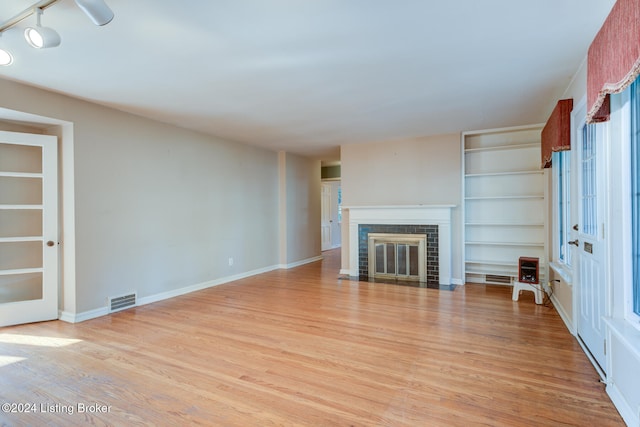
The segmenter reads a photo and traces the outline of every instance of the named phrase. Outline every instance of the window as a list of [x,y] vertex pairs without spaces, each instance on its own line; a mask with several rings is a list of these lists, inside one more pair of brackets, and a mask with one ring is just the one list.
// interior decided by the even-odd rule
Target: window
[[341,223],[342,223],[342,192],[341,185],[339,185],[337,190],[338,192],[337,198],[338,200],[338,222]]
[[571,265],[572,252],[568,243],[571,236],[570,231],[571,223],[570,219],[571,205],[571,151],[554,152],[552,161],[555,172],[556,170],[557,215],[558,233],[556,242],[558,253],[558,260],[569,266]]
[[631,192],[632,252],[632,309],[635,314],[640,316],[640,83],[637,79],[631,86],[630,100],[631,99],[631,174]]

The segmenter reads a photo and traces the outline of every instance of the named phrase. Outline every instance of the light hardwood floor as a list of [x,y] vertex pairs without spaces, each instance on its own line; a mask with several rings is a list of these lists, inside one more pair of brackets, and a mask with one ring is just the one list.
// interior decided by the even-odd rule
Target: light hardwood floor
[[[324,252],[325,260],[289,270],[276,271],[74,325],[58,321],[0,329],[0,402],[36,405],[37,412],[19,414],[0,412],[1,425],[157,425],[270,426],[274,425],[343,426],[614,426],[623,424],[590,363],[553,308],[534,305],[532,293],[524,293],[518,302],[512,302],[509,287],[470,285],[449,291],[339,280],[339,250]],[[78,404],[93,405],[108,405],[108,413],[78,412]]]

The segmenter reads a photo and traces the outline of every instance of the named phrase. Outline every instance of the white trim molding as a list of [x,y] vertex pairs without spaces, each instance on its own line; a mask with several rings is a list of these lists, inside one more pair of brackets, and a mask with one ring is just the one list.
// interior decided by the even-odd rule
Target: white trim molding
[[287,264],[282,264],[278,265],[278,268],[283,269],[289,269],[304,265],[310,263],[319,261],[323,259],[323,256],[319,255],[314,257],[297,261]]

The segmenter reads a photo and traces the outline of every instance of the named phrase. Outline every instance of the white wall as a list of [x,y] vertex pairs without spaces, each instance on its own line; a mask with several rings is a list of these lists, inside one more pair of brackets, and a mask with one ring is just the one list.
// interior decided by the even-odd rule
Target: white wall
[[[211,137],[60,95],[0,79],[1,107],[63,120],[74,124],[72,165],[65,165],[75,176],[75,263],[75,303],[61,307],[65,312],[76,314],[104,308],[108,297],[136,290],[140,299],[215,280],[278,265],[278,158],[277,153]],[[234,266],[229,266],[229,257],[234,257]]]
[[321,215],[321,165],[319,160],[314,160],[289,153],[280,153],[281,193],[281,210],[285,211],[280,215],[287,220],[281,222],[281,264],[286,265],[292,265],[318,259],[321,253],[321,235],[320,231]]
[[[462,190],[460,134],[457,133],[386,142],[345,145],[341,146],[341,161],[343,206],[404,205],[435,204],[454,204],[458,206],[452,210],[452,277],[460,281],[463,279],[462,267],[461,230],[461,200]],[[342,227],[342,270],[348,270],[348,227]],[[343,223],[348,224],[348,217],[344,216]]]

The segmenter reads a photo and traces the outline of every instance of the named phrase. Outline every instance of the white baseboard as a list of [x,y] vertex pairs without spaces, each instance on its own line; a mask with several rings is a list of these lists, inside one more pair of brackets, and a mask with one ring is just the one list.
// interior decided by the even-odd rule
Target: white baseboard
[[572,320],[566,312],[563,307],[553,294],[550,298],[556,310],[560,316],[570,333],[575,336],[577,332],[573,324]]
[[[193,285],[140,298],[138,298],[136,306],[140,306],[187,294],[193,292],[220,285],[226,283],[246,278],[278,269],[288,269],[324,259],[321,255],[311,258],[288,264],[270,266],[238,274]],[[59,320],[71,323],[77,323],[103,316],[109,314],[108,306],[75,314],[64,311],[59,311]]]
[[464,285],[464,283],[462,279],[451,278],[451,284],[454,285],[460,285],[460,286]]
[[148,304],[179,296],[205,289],[223,284],[257,275],[275,270],[279,268],[277,265],[254,270],[234,275],[197,284],[149,296],[140,298],[138,299],[137,304],[139,306]]
[[280,264],[277,268],[284,269],[288,269],[304,265],[310,263],[318,261],[323,259],[322,255],[302,260],[287,264]]
[[[238,280],[275,270],[281,268],[277,265],[275,265],[238,274],[185,287],[144,297],[139,298],[136,305],[140,306],[183,295],[222,284]],[[62,311],[59,312],[59,320],[71,323],[77,323],[110,314],[107,306],[95,309],[75,314],[73,313]]]
[[59,320],[65,321],[71,323],[77,323],[92,319],[103,316],[109,314],[108,307],[102,307],[96,309],[76,314],[68,312],[61,311],[59,315]]
[[58,316],[58,320],[61,320],[70,323],[74,323],[75,315],[71,314],[71,313],[60,310],[59,309]]
[[[624,398],[622,394],[617,387],[613,384],[607,384],[606,391],[614,405],[620,414],[624,421],[628,426],[640,426],[640,413],[635,413],[633,409]],[[640,408],[638,411],[640,412]]]

